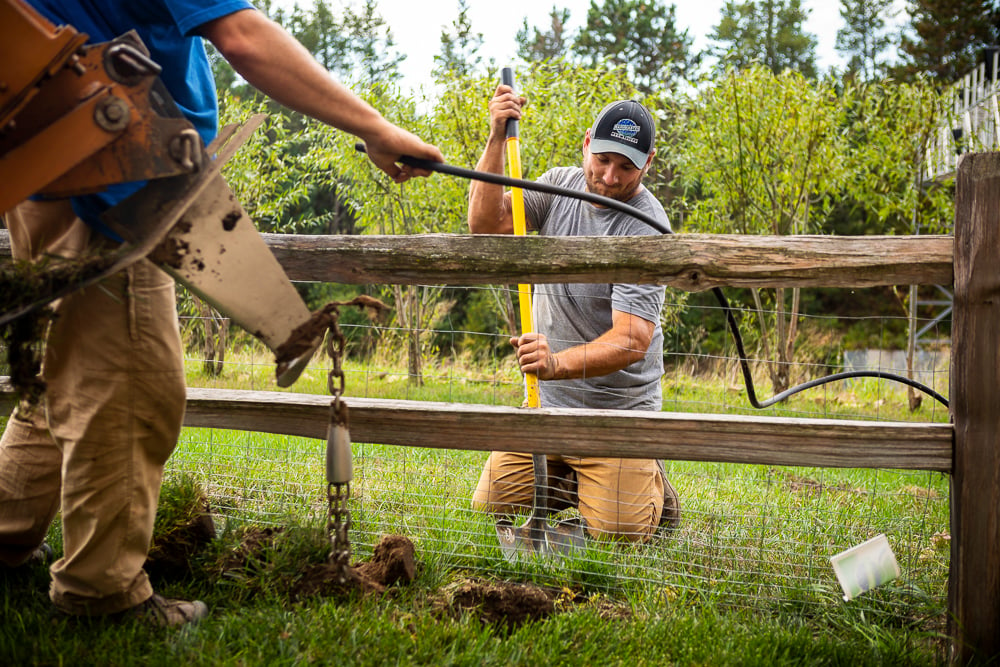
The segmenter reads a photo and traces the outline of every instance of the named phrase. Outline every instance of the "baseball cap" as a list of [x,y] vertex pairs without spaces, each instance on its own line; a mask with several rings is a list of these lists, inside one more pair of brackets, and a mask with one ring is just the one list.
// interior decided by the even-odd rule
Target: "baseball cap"
[[637,168],[642,169],[654,148],[655,126],[650,112],[641,104],[634,100],[620,100],[607,105],[599,114],[592,125],[590,149],[591,153],[604,153],[611,152],[620,154],[628,158]]

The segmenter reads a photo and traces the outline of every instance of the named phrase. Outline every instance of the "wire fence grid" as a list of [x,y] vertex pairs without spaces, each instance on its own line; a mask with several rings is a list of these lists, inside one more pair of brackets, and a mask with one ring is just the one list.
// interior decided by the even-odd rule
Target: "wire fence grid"
[[[747,609],[794,609],[810,615],[833,613],[847,605],[861,617],[942,630],[945,622],[949,560],[949,477],[943,474],[902,470],[840,469],[666,461],[667,477],[680,495],[682,522],[676,530],[661,529],[640,545],[588,538],[586,550],[557,562],[505,561],[498,545],[494,517],[474,510],[470,501],[487,456],[486,452],[356,443],[353,449],[355,478],[351,485],[352,539],[356,559],[364,558],[385,534],[402,534],[414,541],[421,562],[489,577],[518,578],[611,591],[651,591],[672,603],[709,599]],[[249,432],[187,428],[168,464],[168,475],[193,475],[207,491],[219,521],[273,525],[291,521],[324,522],[327,508],[324,441]],[[345,401],[352,397],[416,399],[518,406],[522,395],[521,377],[502,340],[506,335],[455,330],[446,325],[425,331],[424,340],[489,338],[481,347],[492,351],[470,366],[434,349],[425,353],[421,386],[409,376],[402,328],[373,324],[343,325],[366,340],[380,340],[382,349],[365,359],[347,359]],[[762,414],[749,406],[731,345],[717,354],[689,336],[681,341],[665,326],[665,373],[662,379],[664,411],[742,414]],[[867,378],[816,387],[771,410],[769,414],[882,421],[948,421],[948,409],[927,398],[911,412],[905,387]],[[901,569],[901,577],[846,603],[829,558],[878,534],[886,534]],[[230,354],[217,377],[203,374],[204,359],[193,351],[187,359],[190,385],[274,390],[272,355],[260,346],[249,344]],[[810,358],[803,347],[802,360],[792,363],[792,380],[854,369],[881,370],[907,375],[906,360],[888,349]],[[802,331],[822,332],[810,338],[840,339],[829,332],[849,324],[861,324],[879,340],[897,340],[904,316],[857,317],[802,315]],[[914,378],[947,396],[949,352],[945,344],[919,352]],[[293,390],[324,394],[330,360],[317,356]],[[766,360],[753,359],[760,395],[771,389],[761,368]],[[948,319],[941,319],[936,340],[947,339]],[[712,306],[700,307],[706,319],[721,318]],[[199,327],[198,318],[185,318],[182,328]]]

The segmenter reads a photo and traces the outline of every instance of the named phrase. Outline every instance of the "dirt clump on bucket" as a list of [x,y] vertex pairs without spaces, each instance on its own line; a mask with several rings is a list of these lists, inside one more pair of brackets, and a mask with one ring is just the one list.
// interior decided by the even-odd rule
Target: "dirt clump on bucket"
[[275,349],[275,361],[278,365],[290,363],[313,348],[321,341],[328,330],[332,328],[338,330],[339,307],[355,306],[363,310],[367,309],[370,316],[376,319],[389,310],[389,306],[375,298],[365,295],[360,295],[349,301],[333,301],[328,303],[322,308],[312,313],[310,318],[295,328],[286,340]]

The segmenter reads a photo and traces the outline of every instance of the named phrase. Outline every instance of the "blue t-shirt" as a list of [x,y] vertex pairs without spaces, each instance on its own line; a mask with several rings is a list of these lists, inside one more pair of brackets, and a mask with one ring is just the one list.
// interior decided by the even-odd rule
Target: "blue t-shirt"
[[[212,73],[202,40],[196,31],[204,23],[253,6],[246,0],[27,0],[45,17],[56,25],[70,25],[89,36],[88,43],[106,42],[134,29],[149,51],[152,60],[162,67],[160,77],[179,108],[207,144],[215,137],[218,127],[217,95]],[[100,193],[71,198],[75,212],[87,223],[108,236],[115,237],[99,220],[99,215],[142,187],[145,181],[112,185]]]

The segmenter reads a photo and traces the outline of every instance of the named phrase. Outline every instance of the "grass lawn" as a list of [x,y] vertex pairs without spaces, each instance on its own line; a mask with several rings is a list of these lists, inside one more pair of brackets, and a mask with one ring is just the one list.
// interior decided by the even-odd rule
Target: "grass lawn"
[[[469,499],[486,455],[481,452],[356,444],[351,500],[354,558],[366,561],[383,535],[398,534],[413,541],[417,565],[415,578],[380,595],[303,596],[292,593],[310,566],[324,562],[329,552],[323,441],[234,431],[186,429],[168,468],[155,539],[161,541],[200,493],[207,494],[218,538],[190,556],[185,567],[153,573],[156,588],[165,595],[202,598],[211,608],[210,617],[195,627],[172,631],[50,618],[45,568],[0,573],[3,584],[0,660],[3,664],[200,665],[327,664],[538,665],[547,664],[656,665],[943,664],[948,562],[948,478],[943,475],[894,470],[834,469],[667,462],[668,475],[682,498],[683,522],[678,531],[659,533],[643,546],[588,540],[586,551],[560,562],[506,562],[499,551],[493,519],[470,510]],[[443,365],[429,368],[422,387],[413,386],[398,369],[347,365],[347,395],[509,405],[520,402],[519,375],[503,365],[476,373]],[[943,422],[948,412],[927,399],[916,413],[907,411],[905,393],[882,383],[860,381],[801,394],[768,414]],[[900,578],[845,603],[828,558],[879,533],[886,533],[903,573]],[[668,374],[664,379],[665,410],[750,414],[733,382]],[[531,584],[547,596],[551,607],[540,616],[507,623],[485,613],[489,600],[470,606],[457,595],[470,586]],[[271,360],[263,356],[232,359],[222,378],[208,380],[192,362],[188,382],[194,386],[273,389]],[[293,390],[327,394],[325,373],[311,368]],[[248,556],[244,549],[248,531],[266,531],[266,543]],[[50,532],[50,542],[61,551],[58,524]]]

